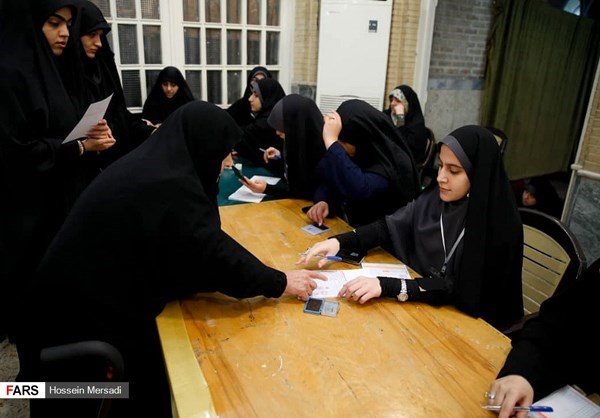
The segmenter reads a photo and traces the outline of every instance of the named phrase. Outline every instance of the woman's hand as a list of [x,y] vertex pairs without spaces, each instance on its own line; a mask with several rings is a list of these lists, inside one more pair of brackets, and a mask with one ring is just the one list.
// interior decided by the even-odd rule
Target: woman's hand
[[342,126],[341,118],[335,110],[334,112],[329,113],[324,116],[323,137],[324,144],[327,149],[334,143],[338,140],[339,134],[341,132]]
[[393,106],[392,107],[392,113],[394,114],[403,116],[405,112],[404,105],[400,102]]
[[297,299],[306,301],[312,294],[317,285],[314,279],[327,280],[327,277],[323,274],[316,271],[308,270],[294,270],[286,273],[287,284],[284,293],[290,295],[297,296]]
[[244,178],[239,181],[253,192],[256,193],[264,193],[266,189],[267,183],[263,180],[251,180],[244,176]]
[[296,264],[307,264],[311,258],[316,256],[320,256],[321,258],[318,263],[318,268],[322,268],[329,260],[322,257],[333,255],[337,254],[340,248],[340,243],[336,238],[331,238],[326,240],[319,242],[315,244],[310,248],[306,250]]
[[514,416],[517,418],[525,418],[529,415],[527,411],[518,412],[513,416],[513,406],[531,406],[534,398],[534,391],[532,386],[524,377],[517,375],[507,375],[494,381],[490,386],[489,390],[486,394],[489,405],[500,405],[501,409],[498,414],[498,418],[508,418]]
[[85,148],[85,151],[103,151],[113,146],[116,142],[112,135],[112,132],[105,119],[101,119],[96,125],[92,126],[90,130],[86,134],[86,139],[81,141]]
[[263,155],[263,159],[265,163],[269,163],[270,159],[271,160],[281,159],[281,152],[277,149],[273,147],[269,147],[264,151]]
[[343,285],[337,296],[339,297],[348,298],[356,301],[362,304],[373,298],[377,298],[381,296],[382,291],[379,279],[365,276],[360,276]]
[[328,203],[324,201],[320,201],[315,204],[307,211],[307,215],[312,221],[317,223],[320,227],[322,225],[325,219],[329,214],[329,208]]

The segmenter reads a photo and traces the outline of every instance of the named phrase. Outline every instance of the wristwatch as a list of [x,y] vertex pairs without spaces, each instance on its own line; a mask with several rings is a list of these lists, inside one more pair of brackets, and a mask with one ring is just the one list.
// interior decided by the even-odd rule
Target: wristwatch
[[408,300],[409,296],[408,295],[406,281],[405,279],[401,279],[401,290],[399,294],[397,296],[398,301],[403,302],[409,301]]

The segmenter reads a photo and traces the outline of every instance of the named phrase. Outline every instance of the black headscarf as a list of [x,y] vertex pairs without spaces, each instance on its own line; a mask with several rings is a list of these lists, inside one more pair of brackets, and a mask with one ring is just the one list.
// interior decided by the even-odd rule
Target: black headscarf
[[452,132],[449,136],[455,138],[472,164],[470,179],[471,185],[468,200],[469,205],[466,216],[463,255],[460,263],[458,280],[455,284],[456,307],[474,316],[480,316],[498,327],[522,317],[523,313],[522,288],[523,229],[510,184],[505,172],[499,148],[495,139],[489,131],[479,126],[465,126]]
[[557,218],[560,218],[562,210],[562,202],[555,188],[547,178],[543,177],[534,177],[527,180],[525,185],[525,189],[536,198],[536,203],[534,206],[530,206],[529,208],[541,211]]
[[256,91],[262,105],[261,110],[255,115],[256,119],[265,114],[268,116],[277,102],[285,96],[285,92],[277,80],[270,78],[267,78],[253,81],[250,84],[252,91]]
[[[142,117],[150,121],[155,124],[161,123],[176,109],[188,102],[194,100],[193,95],[181,71],[175,67],[171,66],[166,66],[159,74],[156,81],[151,90],[143,106]],[[179,87],[177,93],[170,99],[167,98],[162,88],[162,84],[168,81],[172,82]]]
[[317,183],[316,168],[319,161],[326,151],[322,137],[323,123],[323,117],[315,102],[312,100],[297,94],[290,94],[279,101],[273,108],[267,121],[272,127],[285,133],[284,146],[284,158],[286,165],[286,176],[289,187],[290,194],[295,197],[312,200]]
[[252,122],[251,110],[250,105],[248,100],[252,93],[251,83],[259,72],[266,77],[264,78],[272,78],[272,75],[268,69],[262,66],[256,66],[249,72],[246,85],[243,96],[232,104],[227,110],[227,111],[234,119],[239,126],[244,126]]
[[[404,124],[396,128],[409,145],[415,159],[418,163],[423,160],[427,141],[428,134],[425,125],[424,117],[420,103],[417,94],[410,86],[404,85],[400,85],[395,87],[390,94],[390,100],[395,94],[393,93],[399,89],[406,100],[407,104],[404,117]],[[391,116],[391,107],[385,111]]]
[[235,149],[241,156],[250,159],[255,165],[264,165],[263,152],[258,149],[266,149],[272,146],[282,151],[283,147],[282,140],[276,134],[275,129],[268,124],[267,120],[275,104],[286,95],[280,83],[275,78],[267,78],[250,82],[252,90],[256,92],[262,106],[248,125],[243,126],[243,133],[242,140],[236,145]]
[[411,153],[406,144],[398,134],[388,117],[364,101],[353,99],[342,103],[337,110],[342,120],[342,129],[339,135],[340,140],[354,145],[356,149],[355,163],[364,170],[376,173],[387,179],[397,199],[397,208],[416,198],[420,191],[420,184],[414,160]]

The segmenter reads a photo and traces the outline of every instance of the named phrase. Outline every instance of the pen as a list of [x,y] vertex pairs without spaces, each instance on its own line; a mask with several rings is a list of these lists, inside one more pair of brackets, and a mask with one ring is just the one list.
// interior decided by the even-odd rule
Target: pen
[[[514,406],[512,410],[515,412],[523,411],[538,412],[554,412],[553,408],[549,406],[539,406],[533,405],[528,407],[518,406]],[[491,411],[498,411],[502,408],[500,405],[485,405],[481,408]]]
[[[342,261],[342,257],[333,255],[324,256],[319,254],[317,254],[313,256],[319,258],[323,258],[334,261]],[[306,253],[299,253],[299,255],[305,256],[308,254]]]
[[[279,154],[274,154],[274,158],[277,159],[281,159],[281,155]],[[264,153],[267,152],[265,149],[261,148],[258,149]]]

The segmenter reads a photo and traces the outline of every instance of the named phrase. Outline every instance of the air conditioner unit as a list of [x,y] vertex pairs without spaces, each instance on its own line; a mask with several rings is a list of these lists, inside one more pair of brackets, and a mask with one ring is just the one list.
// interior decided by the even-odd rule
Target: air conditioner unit
[[381,110],[384,102],[392,7],[392,0],[321,0],[316,104],[324,114],[334,110],[344,101],[355,98],[363,100]]

